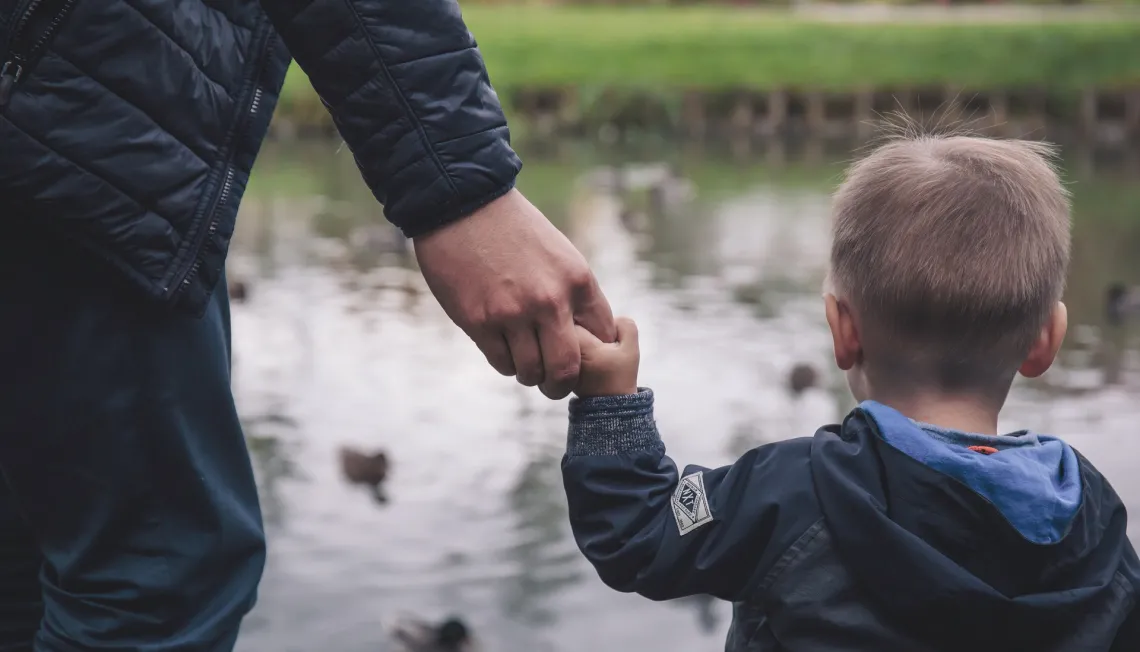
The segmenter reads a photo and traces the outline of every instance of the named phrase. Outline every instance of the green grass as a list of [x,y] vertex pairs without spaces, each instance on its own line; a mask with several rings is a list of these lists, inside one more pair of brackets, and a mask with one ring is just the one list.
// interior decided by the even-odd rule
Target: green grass
[[[463,12],[478,41],[495,86],[502,92],[523,88],[569,86],[664,90],[761,90],[775,88],[845,89],[918,85],[951,84],[974,90],[1038,87],[1064,92],[1087,86],[1118,86],[1140,83],[1140,18],[1134,13],[1113,18],[1027,23],[921,23],[843,24],[795,19],[776,12],[709,7],[685,8],[627,8],[499,7],[473,6]],[[302,72],[293,70],[282,103],[307,102],[302,96],[312,94]]]
[[1140,21],[1015,24],[841,24],[799,21],[771,13],[712,8],[643,10],[521,9],[505,10],[467,10],[468,23],[479,41],[495,83],[505,88],[549,84],[635,85],[715,89],[793,87],[843,89],[867,85],[883,86],[950,82],[976,88],[1028,85],[1077,86],[1140,81]]

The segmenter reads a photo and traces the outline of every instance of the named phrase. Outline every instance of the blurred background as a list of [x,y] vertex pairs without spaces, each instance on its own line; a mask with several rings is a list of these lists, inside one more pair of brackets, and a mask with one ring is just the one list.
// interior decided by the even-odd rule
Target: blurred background
[[[827,200],[846,163],[878,135],[880,116],[899,110],[930,126],[965,125],[983,133],[1057,141],[1074,203],[1073,261],[1067,294],[1072,329],[1059,362],[1043,379],[1017,382],[1002,424],[1062,435],[1098,464],[1137,514],[1140,481],[1134,472],[1140,399],[1140,242],[1140,15],[1138,2],[845,3],[629,0],[552,3],[461,0],[464,14],[481,47],[525,164],[519,187],[587,255],[615,309],[640,322],[643,346],[642,380],[658,392],[658,421],[673,457],[683,464],[722,465],[759,443],[811,433],[854,406],[833,364],[819,297],[828,245]],[[386,627],[405,613],[433,621],[457,613],[474,629],[487,651],[721,650],[731,608],[699,599],[657,604],[607,590],[580,556],[568,530],[559,467],[566,431],[566,407],[497,375],[435,303],[418,273],[407,242],[383,218],[303,74],[294,69],[244,202],[228,269],[233,287],[234,383],[259,481],[270,540],[270,556],[258,607],[245,623],[240,652],[361,652],[387,649]],[[386,456],[387,465],[350,458],[383,478],[384,502],[343,477],[340,447]]]

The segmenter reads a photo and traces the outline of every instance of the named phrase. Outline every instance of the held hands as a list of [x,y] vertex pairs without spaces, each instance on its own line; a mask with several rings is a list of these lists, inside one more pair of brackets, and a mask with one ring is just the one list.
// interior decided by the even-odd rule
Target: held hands
[[584,328],[578,327],[577,331],[581,354],[581,371],[574,393],[581,397],[613,396],[634,394],[638,392],[637,380],[640,356],[637,327],[633,321],[627,318],[616,319],[617,342],[604,343]]
[[562,399],[578,384],[581,361],[576,324],[602,342],[614,342],[616,332],[611,309],[581,253],[519,191],[513,190],[468,217],[414,239],[416,255],[427,284],[450,318],[474,341],[497,371],[504,375],[515,375],[522,385],[537,386],[551,399]]

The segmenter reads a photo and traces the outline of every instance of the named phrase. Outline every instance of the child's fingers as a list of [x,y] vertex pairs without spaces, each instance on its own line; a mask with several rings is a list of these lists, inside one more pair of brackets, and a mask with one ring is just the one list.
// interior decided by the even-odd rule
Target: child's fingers
[[617,340],[622,346],[627,345],[638,346],[638,330],[634,321],[626,317],[620,317],[615,320],[617,331]]
[[584,351],[594,349],[604,345],[601,341],[587,329],[579,325],[575,325],[575,329],[580,349]]

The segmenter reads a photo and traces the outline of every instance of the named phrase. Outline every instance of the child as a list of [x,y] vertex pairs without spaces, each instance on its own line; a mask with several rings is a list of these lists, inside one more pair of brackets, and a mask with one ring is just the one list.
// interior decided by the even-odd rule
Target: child
[[1069,204],[1044,144],[965,137],[924,137],[887,143],[853,166],[835,196],[831,273],[824,301],[836,359],[860,405],[838,425],[825,426],[810,436],[755,448],[729,467],[713,469],[691,466],[679,474],[655,428],[652,391],[637,386],[638,346],[634,323],[621,319],[617,344],[603,344],[580,328],[583,371],[570,411],[568,450],[562,466],[571,522],[578,545],[609,587],[659,600],[706,593],[735,603],[727,651],[1021,652],[1140,651],[1140,624],[1135,607],[1140,563],[1126,536],[1126,510],[1111,486],[1089,461],[1059,439],[1024,431],[997,435],[997,418],[1016,373],[1036,377],[1050,368],[1066,331],[1066,308],[1060,303],[1069,255]]

